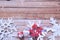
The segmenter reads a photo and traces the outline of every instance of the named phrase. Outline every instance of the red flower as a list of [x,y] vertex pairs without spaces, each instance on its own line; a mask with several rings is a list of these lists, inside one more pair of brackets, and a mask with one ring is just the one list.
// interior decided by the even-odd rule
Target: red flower
[[38,27],[37,30],[39,34],[43,34],[42,33],[43,28],[42,27]]
[[37,27],[37,24],[33,24],[32,29],[37,29],[38,25]]
[[35,24],[33,25],[31,30],[28,31],[30,31],[30,35],[33,37],[38,37],[40,33],[41,35],[42,33],[43,28],[42,27],[38,27],[37,24]]
[[39,35],[38,31],[36,30],[30,30],[30,35],[33,37],[38,37]]

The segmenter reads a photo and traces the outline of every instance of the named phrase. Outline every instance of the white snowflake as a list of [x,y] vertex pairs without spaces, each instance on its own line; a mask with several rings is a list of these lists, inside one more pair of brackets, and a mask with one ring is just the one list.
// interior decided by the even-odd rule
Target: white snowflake
[[7,18],[9,19],[0,19],[0,40],[9,40],[10,39],[11,40],[12,36],[16,34],[14,34],[12,33],[17,32],[16,26],[15,26],[13,21],[12,18]]

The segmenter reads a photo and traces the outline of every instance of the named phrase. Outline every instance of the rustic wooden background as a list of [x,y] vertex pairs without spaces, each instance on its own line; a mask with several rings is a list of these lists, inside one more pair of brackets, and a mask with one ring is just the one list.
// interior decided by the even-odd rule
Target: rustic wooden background
[[13,0],[9,1],[3,0],[5,1],[0,1],[0,17],[1,17],[5,18],[6,16],[6,18],[9,17],[19,18],[26,19],[50,19],[48,18],[53,17],[59,19],[60,19],[60,1],[59,3],[60,0]]
[[[10,0],[10,1],[6,1],[6,0],[0,0],[0,18],[9,18],[9,17],[13,17],[14,19],[44,19],[45,20],[45,19],[49,19],[50,17],[53,17],[56,18],[57,20],[60,20],[60,0]],[[26,23],[23,22],[17,22],[15,21],[16,25],[18,25],[19,28],[23,24],[24,26],[22,26],[22,29],[20,28],[20,29],[18,29],[18,31],[22,31],[25,27],[26,26]],[[20,25],[20,23],[23,23]],[[45,23],[45,24],[48,24],[48,23]],[[57,37],[57,40],[59,37]],[[46,21],[45,21],[46,22]],[[60,22],[60,21],[59,21]],[[20,29],[21,29],[21,30]]]

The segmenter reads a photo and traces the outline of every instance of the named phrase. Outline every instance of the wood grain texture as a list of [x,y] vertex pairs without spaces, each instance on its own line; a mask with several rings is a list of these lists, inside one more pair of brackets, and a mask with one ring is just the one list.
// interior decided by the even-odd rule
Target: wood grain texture
[[15,7],[20,8],[27,7],[25,8],[29,7],[27,8],[32,7],[30,8],[34,7],[36,8],[37,7],[60,7],[60,2],[26,2],[14,1],[7,1],[9,2],[5,1],[0,1],[0,7],[2,8],[6,7],[7,8],[11,7],[12,8],[17,8]]
[[44,19],[49,19],[50,17],[54,17],[60,19],[60,8],[3,8],[5,9],[0,9],[0,17],[13,17],[26,19],[41,19],[39,18],[43,19],[46,18]]
[[19,2],[17,1],[8,1],[10,2],[4,1],[0,1],[0,17],[4,18],[7,17],[5,18],[12,17],[16,18],[29,19],[49,19],[50,17],[54,17],[58,19],[60,19],[60,2],[23,2],[23,4],[20,2],[21,0]]
[[49,2],[54,1],[60,1],[60,0],[24,0],[27,2],[42,2],[51,1]]

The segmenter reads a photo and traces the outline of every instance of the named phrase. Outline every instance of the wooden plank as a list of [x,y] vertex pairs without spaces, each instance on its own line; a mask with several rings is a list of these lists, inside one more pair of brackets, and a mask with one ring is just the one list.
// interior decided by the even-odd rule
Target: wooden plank
[[0,8],[0,17],[12,17],[25,19],[41,19],[39,18],[44,19],[49,19],[50,17],[54,17],[58,19],[60,19],[60,8]]
[[0,17],[4,18],[4,17],[8,18],[9,17],[19,18],[24,19],[49,19],[50,17],[54,17],[58,19],[60,19],[60,14],[58,13],[54,14],[50,14],[49,12],[49,14],[45,14],[35,13],[36,14],[33,13],[29,14],[31,13],[26,14],[25,12],[25,14],[21,13],[22,14],[18,13],[2,13],[4,14],[0,13]]
[[60,7],[60,2],[22,2],[18,1],[20,2],[16,1],[0,1],[0,7]]
[[39,18],[43,19],[47,19],[51,17],[55,17],[59,19],[60,19],[60,2],[26,2],[22,3],[20,2],[16,2],[8,1],[10,2],[5,1],[1,2],[3,1],[0,1],[0,17],[4,17],[2,18],[7,17],[13,17],[17,18],[30,19],[41,19]]
[[60,1],[60,0],[25,0],[25,2],[42,2],[51,1],[49,2],[54,1]]
[[24,13],[22,14],[27,13],[29,13],[27,14],[32,13],[48,13],[46,14],[51,13],[60,13],[60,8],[55,8],[51,7],[53,8],[0,8],[0,12],[3,13],[10,13],[8,12],[13,13]]

